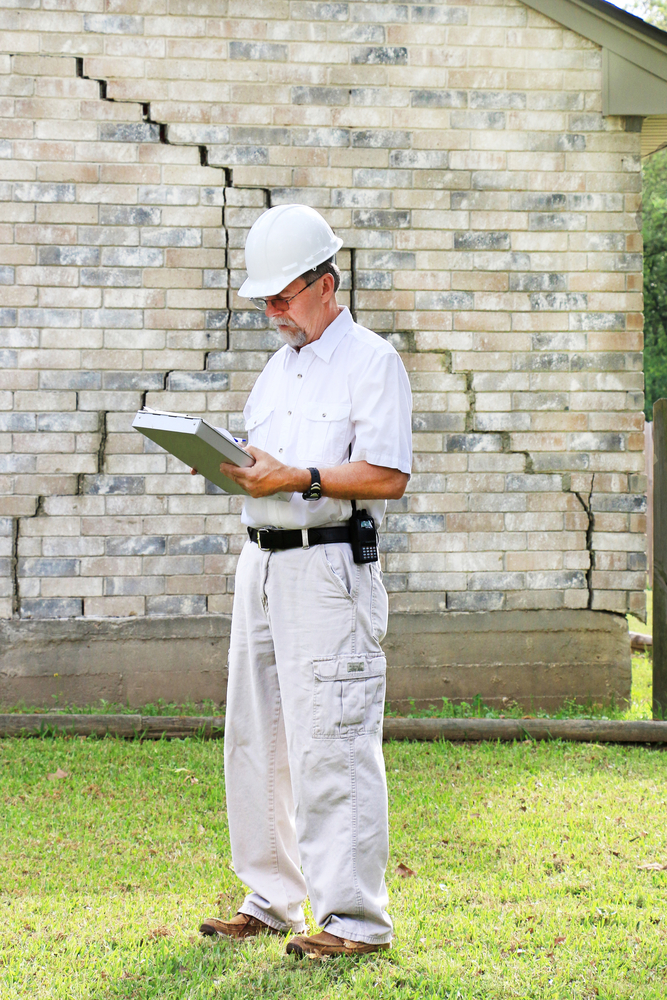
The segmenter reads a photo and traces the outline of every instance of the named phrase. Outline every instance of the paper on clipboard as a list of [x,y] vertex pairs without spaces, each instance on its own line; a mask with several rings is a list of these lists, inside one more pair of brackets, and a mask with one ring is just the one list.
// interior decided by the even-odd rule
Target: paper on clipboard
[[[254,459],[240,446],[228,431],[214,427],[202,418],[180,413],[145,408],[137,412],[132,427],[206,478],[228,494],[248,495],[247,491],[220,472],[219,467],[222,461],[244,468],[254,465]],[[274,495],[275,499],[289,501],[293,493],[279,493]]]

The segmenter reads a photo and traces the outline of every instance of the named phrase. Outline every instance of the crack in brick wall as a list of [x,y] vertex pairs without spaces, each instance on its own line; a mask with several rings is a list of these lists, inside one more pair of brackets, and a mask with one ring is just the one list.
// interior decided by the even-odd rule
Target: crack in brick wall
[[35,503],[34,513],[18,516],[12,519],[11,574],[11,582],[12,618],[21,618],[20,570],[20,554],[21,526],[22,522],[43,515],[44,511],[44,496],[37,496]]
[[105,453],[108,435],[107,422],[107,417],[108,415],[106,411],[100,411],[100,438],[97,456],[97,471],[100,475],[104,472],[105,464]]
[[593,546],[593,535],[595,524],[595,518],[591,506],[591,499],[594,488],[595,474],[591,478],[590,491],[585,495],[577,491],[572,491],[579,501],[587,516],[586,537],[586,548],[589,554],[589,565],[586,574],[586,581],[588,592],[588,601],[587,608],[592,610],[594,597],[593,588],[593,572],[595,568],[595,554]]

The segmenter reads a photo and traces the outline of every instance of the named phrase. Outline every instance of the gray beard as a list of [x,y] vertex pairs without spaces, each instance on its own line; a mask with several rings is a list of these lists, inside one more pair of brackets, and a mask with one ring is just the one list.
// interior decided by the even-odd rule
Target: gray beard
[[290,323],[286,326],[282,328],[278,326],[278,322],[276,318],[270,318],[270,324],[279,334],[281,338],[286,344],[294,349],[298,350],[307,343],[308,337],[306,332],[295,324]]

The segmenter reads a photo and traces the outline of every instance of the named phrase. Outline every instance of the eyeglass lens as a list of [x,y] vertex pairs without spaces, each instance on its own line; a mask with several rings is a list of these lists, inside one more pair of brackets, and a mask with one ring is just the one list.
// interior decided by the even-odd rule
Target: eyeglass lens
[[251,298],[250,301],[257,309],[265,310],[270,302],[273,308],[282,311],[288,311],[290,302],[294,299],[318,280],[318,278],[315,278],[309,282],[298,292],[288,298],[275,297],[261,298]]
[[261,298],[253,298],[250,300],[255,307],[263,311],[267,308],[268,304],[271,303],[272,307],[280,311],[287,311],[289,308],[289,300],[280,298],[271,298],[267,299]]

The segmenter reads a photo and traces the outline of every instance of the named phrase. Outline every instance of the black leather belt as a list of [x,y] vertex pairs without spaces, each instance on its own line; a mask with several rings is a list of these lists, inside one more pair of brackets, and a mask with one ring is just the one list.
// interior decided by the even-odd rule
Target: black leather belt
[[284,530],[267,528],[257,529],[248,526],[247,530],[250,540],[256,543],[261,550],[282,550],[294,548],[306,548],[316,545],[337,542],[350,542],[349,530],[347,525],[302,529],[290,529]]

